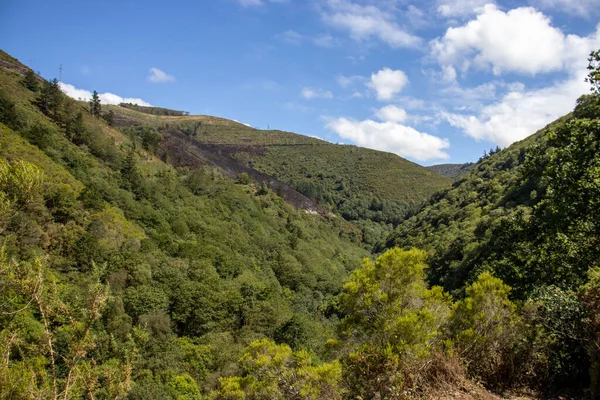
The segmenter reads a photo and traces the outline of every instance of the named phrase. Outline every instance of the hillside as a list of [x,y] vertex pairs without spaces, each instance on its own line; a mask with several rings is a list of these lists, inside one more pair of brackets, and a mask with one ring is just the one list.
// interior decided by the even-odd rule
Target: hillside
[[473,163],[467,163],[463,164],[440,164],[427,167],[433,171],[437,173],[455,180],[461,177],[474,168],[475,164]]
[[159,157],[189,167],[206,164],[216,165],[230,177],[235,178],[238,174],[245,173],[258,184],[265,183],[295,206],[312,211],[333,212],[352,222],[361,229],[364,242],[371,246],[384,239],[403,218],[406,213],[419,205],[435,192],[449,186],[451,180],[393,154],[352,146],[334,144],[318,139],[288,132],[255,129],[237,122],[211,116],[161,116],[151,115],[120,107],[109,106],[115,117],[115,126],[120,126],[124,132],[134,132],[147,128],[154,129],[161,138],[156,150]]
[[[210,382],[210,373],[226,368],[239,358],[240,350],[257,337],[284,335],[289,324],[303,332],[297,343],[319,351],[334,326],[320,307],[341,290],[343,280],[367,253],[359,246],[360,232],[341,218],[329,219],[293,208],[270,190],[248,182],[240,183],[227,178],[217,169],[207,165],[195,169],[177,168],[164,162],[100,118],[91,117],[85,106],[63,95],[55,83],[45,82],[32,91],[25,87],[21,73],[0,67],[0,238],[3,248],[0,264],[0,345],[3,350],[17,339],[21,360],[8,369],[0,369],[1,398],[18,398],[24,381],[39,380],[30,396],[46,398],[53,384],[42,363],[37,365],[34,357],[47,355],[65,391],[68,387],[67,371],[75,377],[73,393],[81,393],[89,372],[106,385],[100,396],[117,396],[120,390],[116,384],[126,374],[137,383],[129,398],[146,398],[150,390],[157,399],[167,396],[165,383],[192,377],[199,382]],[[79,363],[80,355],[93,354],[94,366]],[[37,307],[27,308],[27,298],[37,297]],[[45,335],[55,347],[49,350],[40,339]],[[135,345],[135,360],[129,350]]]
[[537,316],[548,336],[551,387],[571,385],[575,382],[597,382],[597,369],[588,376],[588,368],[596,368],[597,347],[593,343],[599,332],[587,323],[597,324],[598,292],[590,293],[592,282],[597,282],[600,253],[600,135],[600,98],[597,93],[580,97],[572,113],[554,122],[530,137],[484,159],[448,189],[433,196],[426,205],[399,226],[388,239],[386,247],[422,248],[428,251],[428,279],[431,284],[439,284],[458,298],[468,295],[468,286],[484,273],[491,273],[511,287],[510,297],[542,313]]

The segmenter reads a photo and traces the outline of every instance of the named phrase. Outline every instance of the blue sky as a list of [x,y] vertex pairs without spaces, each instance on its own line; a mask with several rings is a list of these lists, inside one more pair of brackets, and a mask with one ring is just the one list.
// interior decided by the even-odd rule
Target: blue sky
[[234,119],[261,129],[280,129],[392,152],[427,166],[438,163],[475,161],[489,147],[506,146],[525,137],[573,108],[575,99],[589,89],[584,81],[589,51],[600,48],[600,0],[532,0],[528,1],[444,0],[415,1],[393,0],[225,0],[185,2],[126,1],[60,1],[4,0],[0,8],[0,47],[48,78],[58,77],[61,63],[63,90],[75,97],[86,97],[90,91],[97,90],[105,103],[126,100]]

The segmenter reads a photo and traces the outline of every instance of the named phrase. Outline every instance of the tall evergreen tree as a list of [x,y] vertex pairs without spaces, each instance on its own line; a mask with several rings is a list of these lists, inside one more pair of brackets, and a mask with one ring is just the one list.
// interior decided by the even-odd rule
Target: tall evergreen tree
[[89,102],[90,109],[90,114],[95,117],[100,117],[101,113],[101,109],[100,100],[97,91],[94,90],[91,100]]
[[44,80],[41,92],[35,103],[42,112],[55,120],[59,120],[60,108],[63,99],[61,89],[56,78],[49,82]]
[[38,79],[33,71],[34,70],[28,69],[23,78],[21,82],[23,86],[30,90],[35,92],[38,90],[39,86]]

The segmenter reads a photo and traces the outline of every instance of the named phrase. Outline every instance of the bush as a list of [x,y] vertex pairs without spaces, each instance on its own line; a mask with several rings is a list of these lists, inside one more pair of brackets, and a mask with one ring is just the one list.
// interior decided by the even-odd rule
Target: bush
[[507,376],[512,376],[511,368],[513,355],[512,350],[521,338],[520,321],[515,305],[507,298],[511,288],[488,273],[483,273],[466,290],[467,297],[455,304],[449,327],[453,339],[461,355],[467,363],[469,374],[493,386],[504,383]]
[[250,184],[252,180],[251,179],[249,175],[247,173],[243,172],[243,173],[238,174],[237,179],[237,183],[241,184],[246,185]]

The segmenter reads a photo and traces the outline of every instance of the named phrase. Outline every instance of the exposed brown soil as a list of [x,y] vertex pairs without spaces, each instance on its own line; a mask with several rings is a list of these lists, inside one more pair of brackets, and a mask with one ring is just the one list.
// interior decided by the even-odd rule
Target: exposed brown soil
[[237,153],[247,153],[251,155],[261,155],[266,151],[266,147],[262,146],[252,145],[210,144],[202,143],[177,130],[170,129],[162,131],[163,137],[158,155],[164,160],[176,166],[182,166],[194,169],[200,168],[206,165],[211,165],[217,167],[227,176],[234,179],[241,173],[246,173],[257,184],[267,183],[272,190],[293,206],[314,213],[323,213],[323,209],[314,201],[295,190],[284,182],[280,181],[269,175],[253,169],[234,158],[233,155]]

